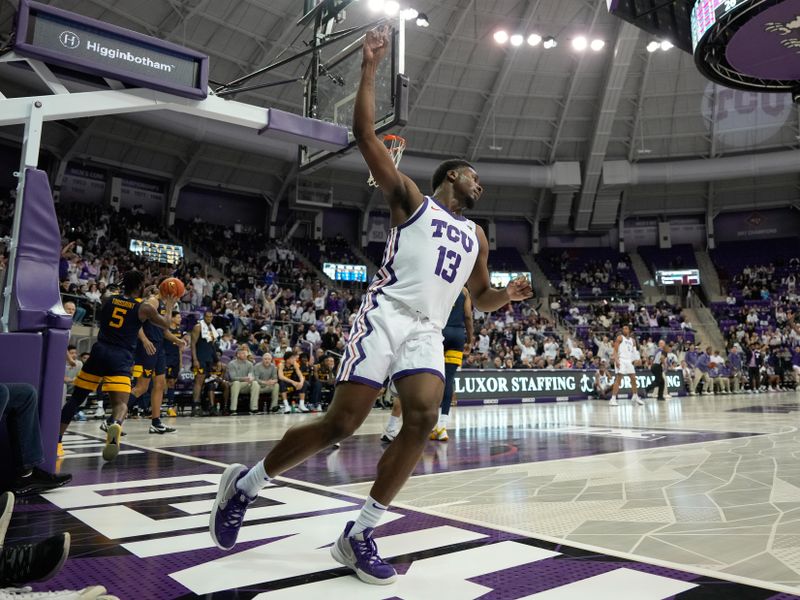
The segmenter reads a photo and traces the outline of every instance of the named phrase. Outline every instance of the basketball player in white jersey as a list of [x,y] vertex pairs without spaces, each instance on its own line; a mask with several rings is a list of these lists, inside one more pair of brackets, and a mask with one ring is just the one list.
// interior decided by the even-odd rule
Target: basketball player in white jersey
[[250,469],[233,464],[224,471],[210,518],[210,532],[218,548],[233,548],[246,511],[268,481],[354,433],[370,412],[384,380],[392,380],[400,396],[404,418],[401,430],[379,460],[376,480],[357,520],[349,522],[331,550],[332,558],[349,567],[366,583],[389,584],[397,578],[394,568],[379,556],[372,532],[418,462],[438,416],[438,408],[443,396],[444,362],[442,329],[456,298],[466,284],[478,310],[491,313],[511,301],[524,300],[532,295],[530,283],[525,277],[512,281],[503,291],[491,288],[487,265],[488,243],[483,230],[460,214],[466,208],[472,208],[483,192],[476,171],[461,159],[443,162],[432,176],[433,196],[425,197],[411,179],[400,173],[374,131],[375,75],[377,66],[389,48],[389,32],[386,26],[367,33],[363,47],[362,73],[354,109],[354,132],[359,149],[390,206],[391,226],[381,267],[369,287],[353,325],[337,377],[337,385],[332,403],[324,416],[293,427],[263,460]]
[[631,335],[630,327],[627,325],[623,325],[621,334],[617,336],[614,344],[612,358],[615,369],[615,380],[613,385],[611,398],[609,402],[609,406],[618,406],[617,395],[620,385],[624,376],[629,375],[633,394],[631,399],[639,405],[643,405],[644,401],[638,396],[638,392],[635,372],[634,361],[639,359],[639,354],[634,340]]

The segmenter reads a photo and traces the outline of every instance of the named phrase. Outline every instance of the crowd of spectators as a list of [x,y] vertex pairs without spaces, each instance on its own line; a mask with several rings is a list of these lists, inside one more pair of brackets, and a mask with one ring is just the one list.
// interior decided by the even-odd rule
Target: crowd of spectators
[[641,293],[628,256],[625,254],[597,248],[571,248],[569,249],[544,249],[540,255],[540,264],[545,273],[557,288],[563,298],[579,299],[624,298],[636,297]]

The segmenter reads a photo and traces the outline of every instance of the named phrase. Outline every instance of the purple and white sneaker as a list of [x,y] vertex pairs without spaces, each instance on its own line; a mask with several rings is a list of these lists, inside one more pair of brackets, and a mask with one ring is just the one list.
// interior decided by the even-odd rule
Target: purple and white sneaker
[[393,566],[385,561],[379,556],[376,544],[373,538],[374,528],[367,528],[362,532],[353,536],[348,536],[354,525],[354,520],[347,523],[343,533],[331,548],[331,555],[337,562],[354,570],[359,579],[369,584],[386,585],[393,583],[398,577]]
[[222,475],[219,488],[210,515],[209,527],[211,536],[217,547],[224,550],[229,550],[233,548],[236,542],[247,508],[255,501],[255,497],[249,497],[235,486],[238,480],[245,476],[248,471],[247,467],[241,464],[232,464],[226,468]]

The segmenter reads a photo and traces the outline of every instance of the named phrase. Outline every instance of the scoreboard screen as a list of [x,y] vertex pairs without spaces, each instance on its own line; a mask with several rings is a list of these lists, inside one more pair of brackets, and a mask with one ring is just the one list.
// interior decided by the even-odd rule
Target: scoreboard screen
[[183,259],[184,255],[183,247],[180,245],[163,243],[146,240],[142,240],[130,239],[129,251],[139,256],[142,256],[151,261],[173,265],[177,264]]
[[735,8],[740,4],[748,0],[697,0],[691,12],[691,25],[692,47],[693,51],[696,50],[698,44],[708,30],[724,15]]
[[512,272],[494,271],[490,273],[490,281],[492,286],[498,288],[505,288],[509,282],[519,277],[525,277],[531,282],[531,272]]
[[351,281],[367,283],[367,269],[366,265],[360,265],[336,263],[323,263],[323,273],[335,281]]
[[680,270],[656,270],[656,280],[659,285],[700,285],[700,273],[698,269],[682,269]]

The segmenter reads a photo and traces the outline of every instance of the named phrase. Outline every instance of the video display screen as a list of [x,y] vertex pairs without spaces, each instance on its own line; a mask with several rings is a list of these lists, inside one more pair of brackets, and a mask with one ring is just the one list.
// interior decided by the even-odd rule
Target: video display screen
[[336,263],[326,263],[323,264],[323,273],[335,281],[344,281],[367,282],[367,269],[366,265],[360,265]]

